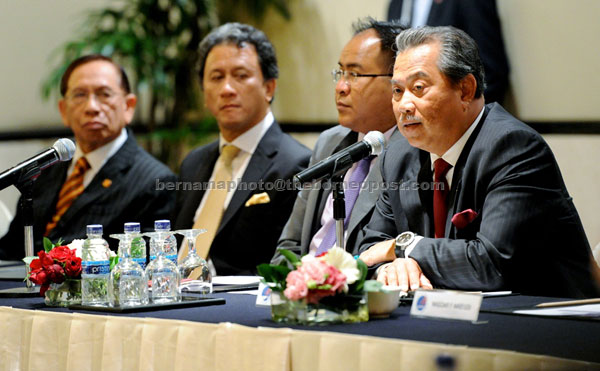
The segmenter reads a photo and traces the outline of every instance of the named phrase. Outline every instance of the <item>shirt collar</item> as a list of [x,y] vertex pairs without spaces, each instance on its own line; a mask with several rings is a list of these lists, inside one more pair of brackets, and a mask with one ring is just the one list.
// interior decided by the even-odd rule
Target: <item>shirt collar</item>
[[72,168],[78,159],[84,156],[90,165],[90,169],[100,169],[106,162],[112,156],[119,150],[126,141],[128,137],[127,131],[124,127],[119,135],[119,136],[110,142],[86,154],[84,154],[79,146],[76,147],[76,150],[71,163]]
[[[456,143],[451,147],[441,156],[446,162],[455,167],[459,157],[466,143],[480,121],[483,115],[485,107],[483,107],[481,111],[475,120]],[[434,170],[434,161],[441,157],[439,156],[433,153],[430,153],[431,161],[431,169]]]
[[248,153],[253,154],[257,147],[261,139],[274,122],[274,117],[271,111],[269,110],[266,116],[257,124],[236,138],[231,142],[226,141],[221,133],[219,136],[219,149],[221,149],[228,144],[233,144],[241,150]]
[[[391,127],[386,131],[383,134],[386,140],[386,147],[393,132],[396,127],[396,125],[394,125]],[[361,132],[358,132],[358,138],[357,142],[359,142],[363,140],[366,134]]]

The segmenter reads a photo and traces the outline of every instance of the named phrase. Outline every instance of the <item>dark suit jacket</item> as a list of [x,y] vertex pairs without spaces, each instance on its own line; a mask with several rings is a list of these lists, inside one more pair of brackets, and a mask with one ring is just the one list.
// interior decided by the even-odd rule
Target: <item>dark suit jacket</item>
[[[292,209],[295,197],[297,192],[291,187],[292,176],[306,168],[310,155],[310,151],[288,135],[282,132],[278,124],[274,122],[259,143],[251,159],[238,187],[225,211],[219,228],[211,246],[209,254],[219,275],[255,274],[257,264],[268,263],[273,255],[278,239]],[[180,174],[181,187],[177,194],[175,229],[192,228],[193,218],[205,192],[202,182],[208,182],[219,154],[218,140],[192,151],[183,161]],[[269,194],[270,202],[246,207],[245,203],[254,194],[264,193]],[[196,190],[181,190],[185,184],[195,185]],[[273,188],[274,184],[283,184],[283,189]]]
[[[430,26],[452,26],[461,29],[471,36],[477,43],[482,61],[484,65],[487,87],[485,91],[486,102],[502,102],[506,92],[508,84],[509,65],[502,36],[501,27],[495,0],[437,0],[432,2],[431,9],[426,24]],[[400,20],[403,0],[391,0],[388,11],[388,20]]]
[[[123,225],[127,222],[140,222],[143,229],[152,231],[154,220],[169,218],[174,206],[175,193],[156,186],[160,182],[176,182],[176,176],[164,165],[138,146],[133,135],[129,133],[128,139],[123,145],[103,166],[90,183],[62,217],[55,228],[50,233],[48,238],[54,242],[61,238],[68,243],[75,239],[86,238],[86,226],[90,224],[103,224],[104,237],[115,251],[119,242],[108,237],[109,234],[123,233]],[[59,191],[66,178],[69,162],[57,164],[43,171],[34,184],[34,239],[36,252],[42,249],[42,238],[47,224],[54,214]],[[13,260],[22,258],[24,254],[22,215],[18,211],[8,232],[0,241],[0,259]],[[108,187],[104,187],[106,178],[113,182]]]
[[[429,153],[397,142],[390,146],[381,160],[383,181],[402,181],[398,187],[383,192],[377,203],[373,217],[365,229],[366,236],[361,245],[362,252],[375,242],[392,238],[404,231],[412,231],[425,237],[416,246],[409,256],[417,261],[434,287],[486,291],[506,289],[529,295],[573,297],[582,297],[598,295],[590,274],[590,248],[577,212],[567,191],[557,164],[551,150],[539,134],[507,113],[499,104],[495,103],[486,106],[483,118],[467,142],[455,167],[448,199],[448,212],[445,234],[448,238],[433,239],[433,202],[431,161]],[[450,221],[454,215],[470,208],[478,214],[471,223],[460,229]]]
[[[303,190],[298,193],[291,216],[286,224],[277,247],[292,251],[298,255],[308,254],[311,241],[313,237],[321,227],[321,218],[326,205],[326,201],[331,191],[331,187],[327,187],[328,182],[322,181],[323,186]],[[368,223],[374,208],[375,203],[381,190],[378,186],[371,189],[367,189],[359,194],[351,214],[347,229],[346,250],[354,255],[358,253],[358,247],[357,242],[359,234],[364,226]],[[334,153],[357,142],[358,134],[342,126],[336,126],[325,131],[320,135],[313,152],[309,167]],[[378,184],[382,181],[379,166],[375,162],[365,181],[369,184]],[[391,136],[390,141],[403,137],[396,129]],[[278,263],[280,254],[276,254],[271,262]]]

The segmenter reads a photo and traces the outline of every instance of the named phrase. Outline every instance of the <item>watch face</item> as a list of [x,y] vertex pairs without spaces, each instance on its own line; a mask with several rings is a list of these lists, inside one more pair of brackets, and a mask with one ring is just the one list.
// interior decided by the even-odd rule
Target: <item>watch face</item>
[[403,233],[397,237],[396,242],[397,244],[402,245],[403,245],[407,243],[412,239],[413,235],[410,233]]

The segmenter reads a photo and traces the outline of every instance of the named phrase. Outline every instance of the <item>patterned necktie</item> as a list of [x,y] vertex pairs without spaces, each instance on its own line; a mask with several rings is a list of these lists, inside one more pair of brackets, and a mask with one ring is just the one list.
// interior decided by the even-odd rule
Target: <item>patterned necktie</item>
[[91,167],[85,157],[81,157],[76,163],[72,172],[63,185],[60,191],[55,213],[50,222],[47,224],[44,236],[48,236],[50,232],[54,229],[61,218],[73,203],[76,198],[80,196],[84,189],[83,181],[85,172]]
[[[349,222],[350,216],[359,194],[363,182],[370,170],[370,163],[375,156],[369,156],[357,162],[359,163],[351,175],[349,180],[347,189],[345,189],[345,213],[344,228],[346,228]],[[315,254],[319,255],[329,250],[334,245],[336,238],[336,227],[335,219],[333,218],[326,222],[326,226],[325,227],[327,231]]]
[[[194,229],[200,228],[208,230],[197,237],[196,242],[197,254],[201,257],[206,259],[222,218],[224,211],[224,206],[228,191],[228,184],[232,179],[232,162],[239,152],[241,150],[233,145],[225,145],[215,165],[214,184],[206,196],[206,201],[196,221],[193,226]],[[180,259],[183,259],[187,254],[186,250]]]
[[452,166],[440,157],[434,163],[434,180],[435,182],[433,195],[434,221],[435,238],[443,238],[445,234],[445,229],[447,214],[447,208],[446,199],[450,188],[445,176]]

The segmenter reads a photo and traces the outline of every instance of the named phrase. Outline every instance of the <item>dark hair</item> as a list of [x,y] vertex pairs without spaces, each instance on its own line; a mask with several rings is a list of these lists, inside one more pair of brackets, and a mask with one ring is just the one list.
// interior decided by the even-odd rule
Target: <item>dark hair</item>
[[201,86],[202,85],[206,59],[208,54],[214,46],[225,43],[229,43],[234,44],[240,48],[248,44],[254,45],[263,76],[265,81],[277,78],[279,71],[274,47],[263,32],[249,25],[238,23],[226,23],[213,30],[200,42],[198,54],[199,54],[199,64],[198,69]]
[[413,28],[405,30],[398,35],[396,41],[396,45],[399,53],[407,49],[434,42],[439,42],[441,46],[437,64],[440,71],[448,77],[453,84],[457,84],[465,77],[470,74],[474,76],[477,83],[477,87],[475,93],[475,98],[481,97],[486,86],[484,68],[479,53],[477,44],[468,34],[461,30],[450,26],[436,27],[426,27]]
[[352,24],[353,31],[355,36],[370,29],[375,30],[381,40],[380,42],[381,52],[389,54],[389,61],[388,72],[392,73],[395,60],[395,42],[396,36],[406,28],[396,21],[380,21],[376,20],[371,17],[358,20]]
[[121,80],[120,85],[124,92],[127,94],[131,93],[131,90],[129,81],[125,71],[122,66],[113,61],[110,57],[98,54],[93,54],[80,57],[71,62],[65,71],[61,79],[60,86],[60,92],[62,96],[65,96],[68,86],[68,81],[73,71],[78,67],[84,64],[94,61],[105,61],[110,63],[114,65],[120,72],[120,76]]

